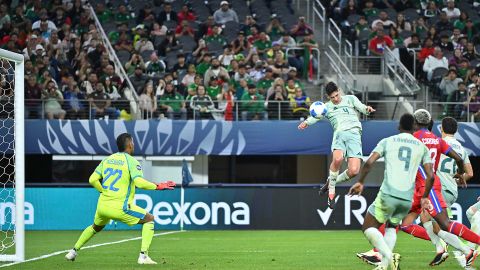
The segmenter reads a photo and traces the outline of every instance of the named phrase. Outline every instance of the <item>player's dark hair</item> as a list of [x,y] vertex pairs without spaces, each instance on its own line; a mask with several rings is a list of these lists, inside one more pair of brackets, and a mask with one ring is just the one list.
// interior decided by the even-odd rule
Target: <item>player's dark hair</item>
[[119,152],[124,152],[126,149],[127,144],[129,140],[132,140],[132,136],[128,133],[123,133],[119,135],[116,140],[117,147]]
[[413,130],[415,120],[413,115],[409,113],[406,113],[402,115],[400,119],[399,126],[401,130],[408,131],[412,132]]
[[329,97],[333,92],[338,91],[338,86],[333,82],[329,82],[326,86],[325,88],[326,92],[326,93]]
[[458,126],[457,122],[454,118],[450,117],[444,117],[442,121],[442,128],[444,132],[444,133],[453,135],[454,134],[457,132]]
[[433,119],[431,120],[430,121],[430,122],[427,128],[429,131],[432,131],[434,123]]

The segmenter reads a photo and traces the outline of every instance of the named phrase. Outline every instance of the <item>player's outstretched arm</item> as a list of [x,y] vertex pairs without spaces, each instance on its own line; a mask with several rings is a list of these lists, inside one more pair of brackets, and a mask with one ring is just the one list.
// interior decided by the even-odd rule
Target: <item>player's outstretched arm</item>
[[141,177],[137,177],[134,181],[135,186],[142,189],[151,190],[157,190],[170,189],[174,189],[174,188],[176,184],[172,181],[168,181],[157,184],[151,182],[146,180]]
[[353,96],[353,104],[356,110],[357,110],[362,113],[366,115],[368,115],[371,113],[377,111],[372,107],[364,104],[355,96]]
[[369,173],[375,162],[380,158],[380,154],[376,152],[372,152],[371,156],[369,158],[366,162],[362,167],[360,172],[360,176],[358,182],[353,185],[350,189],[349,191],[349,195],[361,195],[363,188],[364,182],[366,177]]
[[103,190],[101,183],[102,177],[99,173],[95,171],[95,172],[92,173],[89,179],[89,183],[97,190],[100,192],[104,191]]
[[321,120],[310,116],[308,118],[300,123],[298,127],[299,130],[303,130],[316,123]]

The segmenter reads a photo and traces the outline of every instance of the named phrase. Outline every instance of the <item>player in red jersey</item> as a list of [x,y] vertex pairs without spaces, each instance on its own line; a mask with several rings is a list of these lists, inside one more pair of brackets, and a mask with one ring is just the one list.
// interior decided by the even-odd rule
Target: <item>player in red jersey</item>
[[[428,211],[423,211],[419,203],[425,189],[425,173],[421,167],[417,173],[416,188],[413,202],[410,214],[403,220],[401,230],[423,239],[429,239],[437,246],[437,254],[430,265],[437,265],[441,263],[448,257],[448,253],[442,247],[440,238],[450,245],[464,253],[467,261],[467,266],[471,266],[476,258],[478,253],[464,245],[455,235],[459,236],[468,241],[474,243],[480,242],[480,236],[471,231],[461,223],[453,222],[449,219],[446,211],[447,205],[443,198],[440,179],[435,175],[434,183],[429,198],[432,205]],[[458,178],[463,180],[463,160],[443,139],[438,137],[428,130],[431,119],[430,113],[423,109],[419,109],[414,114],[417,130],[414,134],[415,137],[423,142],[429,149],[431,157],[434,162],[434,173],[436,172],[439,162],[441,154],[447,155],[455,160],[459,170]],[[422,227],[413,223],[419,215],[424,227]],[[434,229],[433,223],[431,217],[435,220],[439,226]]]
[[[432,240],[437,247],[437,254],[430,265],[437,265],[444,261],[448,256],[445,249],[438,250],[441,242],[440,238],[464,254],[467,262],[467,266],[471,266],[476,258],[478,253],[464,245],[455,235],[459,236],[468,241],[474,243],[480,242],[480,237],[462,224],[450,221],[447,214],[446,206],[441,190],[441,183],[439,179],[436,175],[429,198],[431,202],[430,210],[422,212],[419,203],[425,189],[425,173],[422,167],[418,169],[414,199],[410,213],[405,218],[402,223],[401,230],[419,238],[427,240]],[[439,138],[428,130],[431,121],[431,117],[428,111],[422,109],[416,111],[414,114],[417,131],[413,135],[420,140],[429,148],[434,166],[434,172],[436,171],[441,154],[445,154],[455,160],[459,169],[458,179],[463,179],[463,160],[443,139]],[[357,256],[368,263],[374,264],[379,260],[377,252],[358,253]],[[412,223],[421,215],[421,220],[426,228]],[[431,216],[440,225],[433,228]]]

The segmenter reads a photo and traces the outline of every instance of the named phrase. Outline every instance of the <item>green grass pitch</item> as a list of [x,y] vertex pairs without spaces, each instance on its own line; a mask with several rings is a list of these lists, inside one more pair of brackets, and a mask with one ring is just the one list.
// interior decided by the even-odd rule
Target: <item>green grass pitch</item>
[[[290,231],[188,231],[154,237],[149,255],[160,264],[156,266],[136,265],[141,240],[137,240],[111,245],[82,250],[75,262],[66,261],[63,254],[36,261],[10,266],[2,269],[60,270],[65,269],[93,270],[126,269],[280,269],[374,269],[357,258],[354,253],[367,250],[371,247],[360,231]],[[27,231],[26,236],[26,255],[27,259],[71,248],[81,231]],[[402,254],[401,269],[431,269],[428,264],[434,255],[434,248],[430,243],[399,232],[396,251]],[[96,235],[87,245],[91,245],[131,238],[140,236],[141,231],[105,231]],[[452,255],[447,261],[435,269],[460,269]]]

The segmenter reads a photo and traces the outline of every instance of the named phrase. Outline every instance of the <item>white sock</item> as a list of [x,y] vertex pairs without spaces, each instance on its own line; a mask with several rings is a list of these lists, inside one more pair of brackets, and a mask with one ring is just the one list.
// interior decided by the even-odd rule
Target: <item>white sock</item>
[[378,229],[371,227],[364,231],[364,233],[366,237],[369,241],[382,255],[382,260],[381,265],[385,267],[387,267],[389,264],[392,258],[392,252],[386,242],[384,238]]
[[432,243],[436,248],[436,252],[439,253],[444,251],[444,248],[441,242],[441,239],[434,233],[433,228],[433,223],[430,219],[430,221],[423,223],[423,227],[425,228],[427,233],[430,238]]
[[470,252],[470,248],[463,244],[457,236],[448,232],[442,230],[441,229],[437,235],[447,243],[456,249],[462,252],[463,254],[468,255]]
[[335,190],[336,182],[338,175],[338,171],[334,172],[330,170],[329,173],[329,195],[335,195]]
[[347,181],[351,179],[348,175],[347,173],[348,169],[346,170],[339,175],[336,180],[336,183],[339,183]]
[[[476,213],[470,216],[467,215],[468,218],[471,224],[471,230],[477,234],[479,234],[480,232],[480,213],[478,210]],[[476,244],[475,243],[467,242],[467,244],[470,248],[474,249],[476,248]]]
[[387,245],[392,252],[393,252],[395,245],[397,237],[397,233],[395,228],[386,228],[384,238]]

